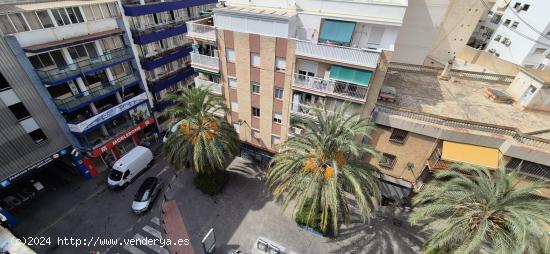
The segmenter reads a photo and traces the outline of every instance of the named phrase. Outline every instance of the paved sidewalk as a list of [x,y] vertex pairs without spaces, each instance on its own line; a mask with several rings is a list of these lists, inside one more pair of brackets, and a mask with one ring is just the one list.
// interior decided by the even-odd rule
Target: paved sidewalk
[[378,216],[368,224],[360,222],[355,217],[353,223],[342,227],[340,234],[335,240],[318,236],[297,227],[291,215],[291,207],[283,213],[280,206],[266,189],[264,183],[264,173],[253,163],[238,157],[229,167],[230,178],[223,192],[214,197],[203,194],[193,186],[193,176],[191,171],[183,172],[172,185],[171,191],[167,195],[167,199],[175,199],[181,212],[194,249],[196,253],[202,253],[200,241],[210,228],[214,228],[217,241],[217,253],[226,253],[231,249],[239,249],[246,253],[251,253],[259,236],[266,238],[285,247],[287,252],[301,253],[306,254],[333,253],[418,253],[424,239],[418,234],[419,229],[406,224],[406,213],[398,216],[403,221],[402,225],[394,225],[394,214],[386,208],[378,212],[383,216]]

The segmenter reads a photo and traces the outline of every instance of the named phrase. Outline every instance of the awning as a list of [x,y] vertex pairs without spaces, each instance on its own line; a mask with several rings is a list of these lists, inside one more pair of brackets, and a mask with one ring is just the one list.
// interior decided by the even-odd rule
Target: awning
[[442,159],[457,162],[461,162],[491,168],[497,168],[499,165],[499,161],[500,153],[498,149],[491,148],[448,141],[443,141],[442,155]]
[[116,29],[85,35],[74,37],[68,39],[64,39],[51,42],[34,45],[23,48],[24,52],[38,53],[55,49],[65,47],[82,43],[108,37],[116,34],[120,34],[124,32],[124,30],[118,28]]
[[336,65],[332,65],[330,71],[330,78],[333,79],[348,82],[365,86],[368,86],[372,75],[371,71],[357,69],[346,67]]
[[319,39],[322,41],[329,41],[342,43],[346,43],[346,44],[351,42],[352,35],[355,28],[355,22],[343,21],[336,20],[324,19],[322,25],[321,31]]

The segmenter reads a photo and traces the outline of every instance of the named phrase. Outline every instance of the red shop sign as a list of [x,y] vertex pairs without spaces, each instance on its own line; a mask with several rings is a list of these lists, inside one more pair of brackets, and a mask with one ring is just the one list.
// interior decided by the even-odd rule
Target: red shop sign
[[116,145],[148,126],[154,123],[155,119],[152,115],[150,118],[142,122],[121,134],[121,135],[112,139],[107,143],[100,147],[92,151],[91,154],[92,157],[97,157],[104,153],[105,152],[111,149]]

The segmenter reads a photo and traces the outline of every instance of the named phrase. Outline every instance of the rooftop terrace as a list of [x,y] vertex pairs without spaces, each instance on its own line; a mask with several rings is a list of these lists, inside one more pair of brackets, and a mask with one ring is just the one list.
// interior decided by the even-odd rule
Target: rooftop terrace
[[[420,72],[390,69],[387,74],[383,85],[395,87],[398,98],[396,102],[378,102],[381,104],[417,112],[455,119],[514,128],[525,134],[532,132],[541,132],[533,136],[550,140],[550,113],[521,110],[512,104],[503,104],[492,101],[484,96],[484,89],[490,88],[504,91],[508,85],[494,82],[466,79],[455,76],[449,81],[439,80],[436,73]],[[541,131],[548,130],[548,132]]]

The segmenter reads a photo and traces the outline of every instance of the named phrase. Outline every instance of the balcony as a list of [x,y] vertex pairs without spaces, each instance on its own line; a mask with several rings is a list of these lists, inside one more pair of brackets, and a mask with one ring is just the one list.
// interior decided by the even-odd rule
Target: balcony
[[157,31],[169,29],[175,27],[181,26],[186,23],[187,20],[174,20],[166,23],[156,24],[150,25],[143,27],[132,29],[133,33],[134,33],[138,36],[140,36],[152,33]]
[[329,95],[339,98],[348,99],[358,102],[365,102],[367,97],[368,91],[368,86],[360,85],[347,82],[329,79],[325,79],[303,75],[295,73],[294,76],[294,87],[308,91],[320,92]]
[[[213,19],[209,18],[207,19],[199,20],[186,23],[187,27],[187,36],[195,38],[213,41],[216,41],[216,36],[215,29],[212,25],[204,24],[205,23],[203,22],[208,22],[209,19],[211,24]],[[203,24],[202,24],[198,22],[202,22]]]
[[197,77],[194,78],[196,88],[197,87],[206,88],[211,92],[215,94],[221,95],[222,93],[222,86],[221,84],[206,80],[201,79]]
[[102,98],[110,95],[124,87],[126,87],[137,84],[140,80],[139,75],[135,73],[129,75],[112,81],[91,89],[83,93],[77,94],[71,97],[63,99],[56,99],[54,100],[57,106],[61,111],[65,112],[69,112],[79,108],[83,105],[86,105],[95,100],[98,100]]
[[202,69],[208,71],[218,73],[219,71],[219,58],[200,54],[192,52],[190,53],[191,57],[191,63],[194,69],[195,68]]
[[307,41],[297,40],[296,47],[296,55],[326,60],[334,62],[344,63],[353,65],[366,67],[374,69],[376,68],[380,57],[380,52],[374,50],[353,48],[319,43],[315,43]]
[[156,77],[153,79],[148,79],[149,87],[152,92],[158,92],[167,88],[167,87],[187,78],[194,74],[193,68],[189,67],[185,67],[165,74],[161,76]]
[[178,9],[193,7],[201,5],[209,4],[213,4],[217,3],[217,0],[192,0],[188,1],[180,0],[144,0],[145,5],[141,5],[139,0],[122,0],[125,16],[138,16],[151,14]]
[[117,49],[100,56],[80,61],[61,67],[45,71],[37,70],[36,71],[41,80],[48,85],[57,85],[74,79],[85,74],[107,68],[132,59],[133,57],[131,49],[127,48],[120,49]]
[[174,61],[181,58],[186,57],[191,51],[190,45],[192,45],[188,43],[183,45],[177,46],[173,48],[164,50],[165,51],[156,52],[146,57],[139,58],[143,69],[147,70],[151,70]]

